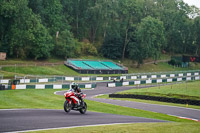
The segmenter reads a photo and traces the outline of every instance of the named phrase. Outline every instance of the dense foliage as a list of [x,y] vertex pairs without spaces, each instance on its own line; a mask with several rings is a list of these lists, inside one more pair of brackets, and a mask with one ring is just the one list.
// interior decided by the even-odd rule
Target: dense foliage
[[197,17],[200,13],[199,9],[195,7],[190,7],[181,0],[72,0],[0,0],[0,51],[7,52],[8,57],[27,58],[40,59],[55,56],[63,58],[70,58],[88,54],[93,55],[101,55],[106,57],[115,59],[118,58],[124,59],[125,57],[135,60],[140,64],[142,63],[145,58],[152,57],[156,61],[159,57],[161,51],[166,51],[173,54],[176,53],[185,54],[200,55],[200,17]]

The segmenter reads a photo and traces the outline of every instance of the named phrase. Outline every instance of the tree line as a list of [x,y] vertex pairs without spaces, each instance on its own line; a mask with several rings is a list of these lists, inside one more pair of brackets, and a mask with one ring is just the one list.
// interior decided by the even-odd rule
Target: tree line
[[138,62],[138,65],[142,64],[144,59],[151,57],[156,61],[163,50],[172,54],[185,54],[200,55],[200,18],[199,16],[200,12],[198,8],[188,5],[181,0],[0,0],[0,51],[3,51],[7,53],[8,57],[39,59],[44,59],[53,56],[64,58],[70,58],[79,57],[83,55],[98,55],[113,59],[120,59],[129,58]]

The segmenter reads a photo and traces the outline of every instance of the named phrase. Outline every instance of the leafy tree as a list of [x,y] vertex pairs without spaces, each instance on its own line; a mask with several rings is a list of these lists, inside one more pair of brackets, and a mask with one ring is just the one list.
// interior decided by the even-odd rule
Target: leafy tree
[[162,46],[165,44],[164,31],[163,23],[159,20],[149,16],[145,18],[144,18],[139,25],[137,30],[136,33],[136,43],[131,43],[130,49],[130,56],[132,59],[136,59],[138,63],[138,66],[143,63],[143,60],[148,57],[153,57],[156,64],[156,61],[160,55]]
[[63,8],[60,2],[60,0],[35,0],[33,1],[29,0],[29,6],[32,10],[35,13],[39,15],[40,15],[42,22],[43,25],[48,28],[51,35],[55,37],[57,31],[61,31],[67,28],[67,24],[64,20],[64,18],[62,12],[62,8]]
[[196,17],[194,21],[194,39],[192,44],[194,44],[196,46],[195,51],[195,55],[200,55],[199,48],[200,50],[200,17]]
[[62,31],[58,36],[56,40],[55,50],[54,50],[56,55],[63,58],[63,57],[65,58],[74,57],[75,55],[74,53],[75,49],[75,45],[74,40],[71,33],[67,30],[63,31]]
[[[200,12],[198,8],[188,5],[182,0],[99,0],[17,0],[0,0],[0,50],[7,52],[8,57],[29,58],[39,59],[40,58],[47,58],[52,55],[65,58],[80,56],[83,51],[83,54],[88,53],[95,55],[98,54],[102,54],[106,57],[113,58],[121,58],[123,59],[128,56],[142,64],[143,60],[148,57],[153,57],[156,61],[159,56],[161,49],[164,49],[172,54],[176,53],[199,54],[199,28],[198,24],[199,18],[195,18]],[[89,40],[87,44],[79,41]],[[163,40],[166,40],[166,45],[164,46]],[[161,33],[159,38],[157,32]],[[141,28],[143,23],[145,27]],[[147,35],[147,39],[143,37]]]
[[10,33],[12,24],[13,24],[14,19],[14,15],[15,17],[18,15],[16,15],[18,11],[16,4],[16,1],[11,1],[7,2],[6,0],[1,0],[0,3],[0,47],[1,51],[7,52],[7,56],[12,55],[12,52],[10,52],[10,46],[11,48],[10,43],[11,37],[9,36],[12,36],[12,33]]
[[105,40],[102,46],[102,53],[104,57],[112,59],[117,59],[121,58],[122,52],[123,45],[122,47],[123,42],[122,38],[120,36],[116,36],[111,34],[112,35],[108,35]]
[[[39,17],[32,13],[31,9],[28,8],[28,1],[26,0],[12,0],[8,1],[4,0],[5,1],[1,1],[1,13],[0,13],[3,25],[5,25],[5,27],[1,27],[3,32],[1,41],[3,46],[8,45],[8,47],[7,51],[9,56],[16,57],[29,57],[37,59],[40,58],[46,58],[50,56],[50,52],[52,48],[52,44],[48,42],[51,38],[48,33],[46,28],[42,25]],[[8,22],[9,21],[8,25],[6,22]]]
[[131,39],[132,41],[131,40],[128,47],[129,47],[128,51],[129,49],[129,58],[134,60],[137,61],[137,67],[139,68],[141,64],[143,64],[144,59],[146,59],[149,55],[148,56],[148,51],[147,47],[143,44],[133,41],[133,39]]
[[132,31],[131,30],[133,29],[133,25],[139,22],[141,20],[138,18],[142,17],[140,16],[142,11],[140,6],[141,6],[139,2],[139,1],[135,0],[137,1],[129,0],[123,0],[125,1],[120,1],[120,5],[119,8],[120,8],[118,12],[119,12],[120,24],[120,29],[121,29],[120,31],[122,35],[120,36],[124,37],[124,40],[122,54],[122,60],[124,60],[126,49],[127,46],[130,40],[132,33],[131,35]]
[[63,13],[65,20],[67,20],[69,23],[71,27],[72,33],[73,31],[74,36],[80,40],[84,39],[86,35],[87,37],[88,35],[88,21],[86,21],[88,13],[87,14],[89,6],[95,1],[89,0],[73,0],[75,1],[67,0],[61,0],[61,1],[63,8]]
[[28,56],[34,58],[36,60],[41,58],[45,59],[51,56],[51,52],[53,49],[52,39],[47,29],[40,23],[39,18],[38,20],[34,18],[34,15],[32,19],[33,23],[30,27],[34,28],[31,30],[32,34],[31,36],[34,37],[28,41],[28,45],[26,49],[26,52]]
[[192,11],[188,5],[186,4],[181,0],[163,0],[161,1],[157,0],[157,12],[159,12],[158,18],[163,22],[165,30],[165,36],[167,44],[166,49],[169,52],[173,54],[176,53],[184,53],[188,52],[187,50],[189,47],[189,43],[191,43],[192,38],[191,34],[193,34],[191,30],[191,21],[188,16],[192,13]]
[[97,49],[90,43],[86,43],[82,42],[81,50],[82,52],[81,51],[82,55],[92,55],[96,56],[97,54]]

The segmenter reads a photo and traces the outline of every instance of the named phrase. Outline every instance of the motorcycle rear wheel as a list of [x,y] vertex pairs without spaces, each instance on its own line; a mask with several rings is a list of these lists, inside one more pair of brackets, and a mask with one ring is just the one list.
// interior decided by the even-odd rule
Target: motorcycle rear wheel
[[71,111],[71,103],[70,105],[69,101],[66,100],[64,104],[64,111],[68,113]]
[[83,105],[81,109],[79,110],[81,114],[85,114],[87,110],[87,105],[84,101],[83,104]]

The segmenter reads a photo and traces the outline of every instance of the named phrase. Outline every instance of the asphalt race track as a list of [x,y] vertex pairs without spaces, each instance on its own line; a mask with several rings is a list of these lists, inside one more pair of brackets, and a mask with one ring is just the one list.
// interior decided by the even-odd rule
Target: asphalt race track
[[0,132],[10,132],[23,131],[41,129],[58,128],[63,127],[80,126],[89,125],[104,124],[121,123],[152,122],[164,122],[160,120],[146,119],[147,118],[134,117],[118,115],[107,114],[103,113],[89,112],[83,115],[78,112],[74,111],[72,111],[69,113],[65,113],[64,110],[50,110],[30,109],[25,109],[23,110],[1,110],[0,113]]
[[[199,122],[200,118],[200,110],[196,109],[187,108],[172,106],[163,105],[153,104],[144,103],[138,102],[114,100],[110,99],[93,98],[93,96],[101,94],[108,94],[130,89],[135,87],[129,87],[131,86],[125,87],[127,86],[111,88],[105,87],[106,85],[105,83],[101,83],[97,85],[97,87],[93,90],[83,90],[83,92],[87,94],[87,99],[90,100],[106,103],[123,106],[133,108],[145,110],[161,113],[176,116],[181,117],[185,117],[191,119],[198,120]],[[55,93],[62,96],[64,92],[59,92]],[[140,88],[149,87],[147,86],[140,86]]]
[[[165,121],[144,118],[119,115],[101,113],[93,112],[88,112],[83,115],[76,111],[72,111],[69,113],[65,113],[64,110],[60,110],[30,109],[10,109],[6,110],[0,110],[0,132],[10,132],[25,131],[43,129],[61,128],[66,127],[82,126],[89,125],[109,124],[124,123],[152,122],[163,122]],[[135,102],[123,101],[107,99],[102,99],[94,98],[95,95],[104,94],[108,94],[113,93],[118,91],[127,90],[134,87],[123,87],[107,88],[105,83],[98,83],[97,87],[92,90],[83,90],[83,92],[87,94],[87,99],[102,102],[107,103],[134,108],[146,110],[163,113],[173,115],[191,118],[200,120],[200,110],[199,110],[169,106],[150,104]],[[63,95],[65,91],[61,91],[54,94]],[[147,87],[146,85],[142,87]]]
[[[134,117],[121,115],[107,114],[103,113],[91,112],[88,111],[87,113],[83,115],[76,111],[72,111],[69,113],[65,113],[64,110],[34,109],[3,109],[1,110],[0,111],[0,132],[14,132],[25,131],[43,129],[48,129],[57,128],[68,127],[79,126],[90,125],[109,124],[124,123],[153,122],[165,122],[161,120],[159,120],[151,119],[138,117]],[[100,83],[96,89],[92,90],[85,90],[88,98],[92,98],[94,96],[98,94],[105,94],[112,93],[116,91],[121,91],[125,89],[129,89],[133,87],[119,88],[113,89],[105,87],[107,85],[104,83]],[[57,94],[63,95],[64,92],[57,92]]]

